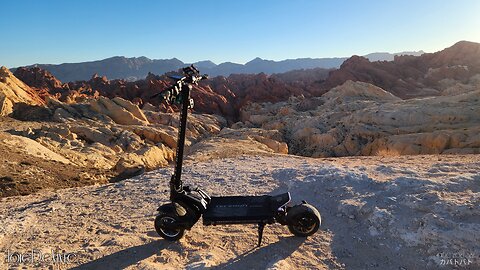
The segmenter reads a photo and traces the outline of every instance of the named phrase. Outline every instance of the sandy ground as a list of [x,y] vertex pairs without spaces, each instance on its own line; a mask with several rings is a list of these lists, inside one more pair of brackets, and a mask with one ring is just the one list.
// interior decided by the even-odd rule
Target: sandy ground
[[[199,269],[207,268],[222,269],[480,269],[480,172],[480,156],[428,156],[368,157],[317,159],[279,155],[271,157],[243,156],[199,162],[186,162],[183,180],[206,189],[211,195],[259,194],[273,194],[290,191],[295,202],[306,200],[317,207],[322,215],[323,223],[318,233],[306,239],[294,237],[281,225],[266,225],[263,246],[256,248],[257,226],[202,226],[201,221],[178,242],[167,242],[156,235],[153,226],[156,207],[168,201],[167,183],[172,169],[162,169],[117,183],[51,191],[46,190],[29,196],[0,198],[0,269],[26,269],[34,267],[48,269]],[[33,251],[45,254],[54,251],[56,255],[71,258],[66,262],[43,262],[14,264],[14,252],[23,254]]]

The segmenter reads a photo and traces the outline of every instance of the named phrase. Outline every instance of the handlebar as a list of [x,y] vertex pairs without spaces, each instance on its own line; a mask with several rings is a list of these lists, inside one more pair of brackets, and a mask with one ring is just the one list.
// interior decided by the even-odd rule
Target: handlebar
[[196,84],[200,81],[206,79],[208,79],[208,75],[205,74],[201,76],[198,74],[200,74],[199,70],[195,67],[193,65],[183,68],[182,70],[185,76],[185,77],[182,78],[178,80],[181,81],[189,83]]
[[[176,80],[175,84],[160,92],[150,97],[154,98],[161,95],[166,102],[170,105],[171,104],[176,103],[180,104],[182,102],[180,94],[184,86],[190,87],[190,85],[197,85],[199,81],[203,80],[208,79],[208,75],[205,74],[201,76],[199,71],[193,64],[182,69],[184,76],[179,78],[177,77],[169,77],[172,79]],[[191,100],[191,107],[193,107],[193,100]]]

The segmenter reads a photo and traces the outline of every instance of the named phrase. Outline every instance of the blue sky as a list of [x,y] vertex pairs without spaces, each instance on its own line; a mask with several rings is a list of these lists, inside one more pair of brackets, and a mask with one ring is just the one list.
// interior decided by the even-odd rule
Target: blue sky
[[104,0],[57,1],[13,0],[2,0],[0,14],[0,64],[9,67],[39,63],[58,63],[97,60],[119,55],[128,57],[145,56],[155,59],[176,58],[186,62],[191,62],[208,59],[218,63],[226,61],[244,63],[256,57],[275,60],[305,57],[327,57],[359,55],[380,51],[395,52],[413,50],[437,51],[449,46],[460,40],[480,42],[480,0],[392,0],[376,1],[348,0],[327,1],[317,0],[245,0],[241,1],[219,0],[188,1]]

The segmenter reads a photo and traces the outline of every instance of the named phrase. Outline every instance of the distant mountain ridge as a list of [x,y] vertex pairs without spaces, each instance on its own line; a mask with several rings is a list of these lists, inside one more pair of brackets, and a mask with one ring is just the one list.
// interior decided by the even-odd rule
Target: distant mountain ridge
[[[93,74],[98,74],[106,77],[110,79],[126,79],[132,81],[145,78],[149,72],[156,74],[163,74],[172,70],[176,70],[189,64],[183,62],[177,58],[167,59],[150,59],[146,57],[133,57],[129,58],[121,56],[117,56],[101,60],[77,63],[49,64],[36,64],[28,67],[36,66],[49,71],[57,78],[64,82],[87,80],[91,78]],[[269,74],[278,73],[282,73],[294,70],[318,68],[330,69],[339,67],[348,57],[320,58],[308,58],[290,59],[279,61],[265,60],[258,57],[244,64],[225,62],[218,65],[209,60],[201,61],[194,63],[202,72],[214,76],[227,76],[231,74],[249,74],[264,73]],[[417,56],[423,54],[423,50],[418,52],[386,53],[373,53],[364,56],[372,61],[392,61],[395,55],[413,55]]]

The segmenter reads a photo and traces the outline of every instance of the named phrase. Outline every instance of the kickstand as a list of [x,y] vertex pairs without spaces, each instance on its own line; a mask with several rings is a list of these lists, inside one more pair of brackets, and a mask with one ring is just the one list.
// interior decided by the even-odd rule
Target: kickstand
[[261,245],[263,235],[263,231],[265,226],[265,223],[261,222],[262,223],[258,223],[258,247],[262,246]]

